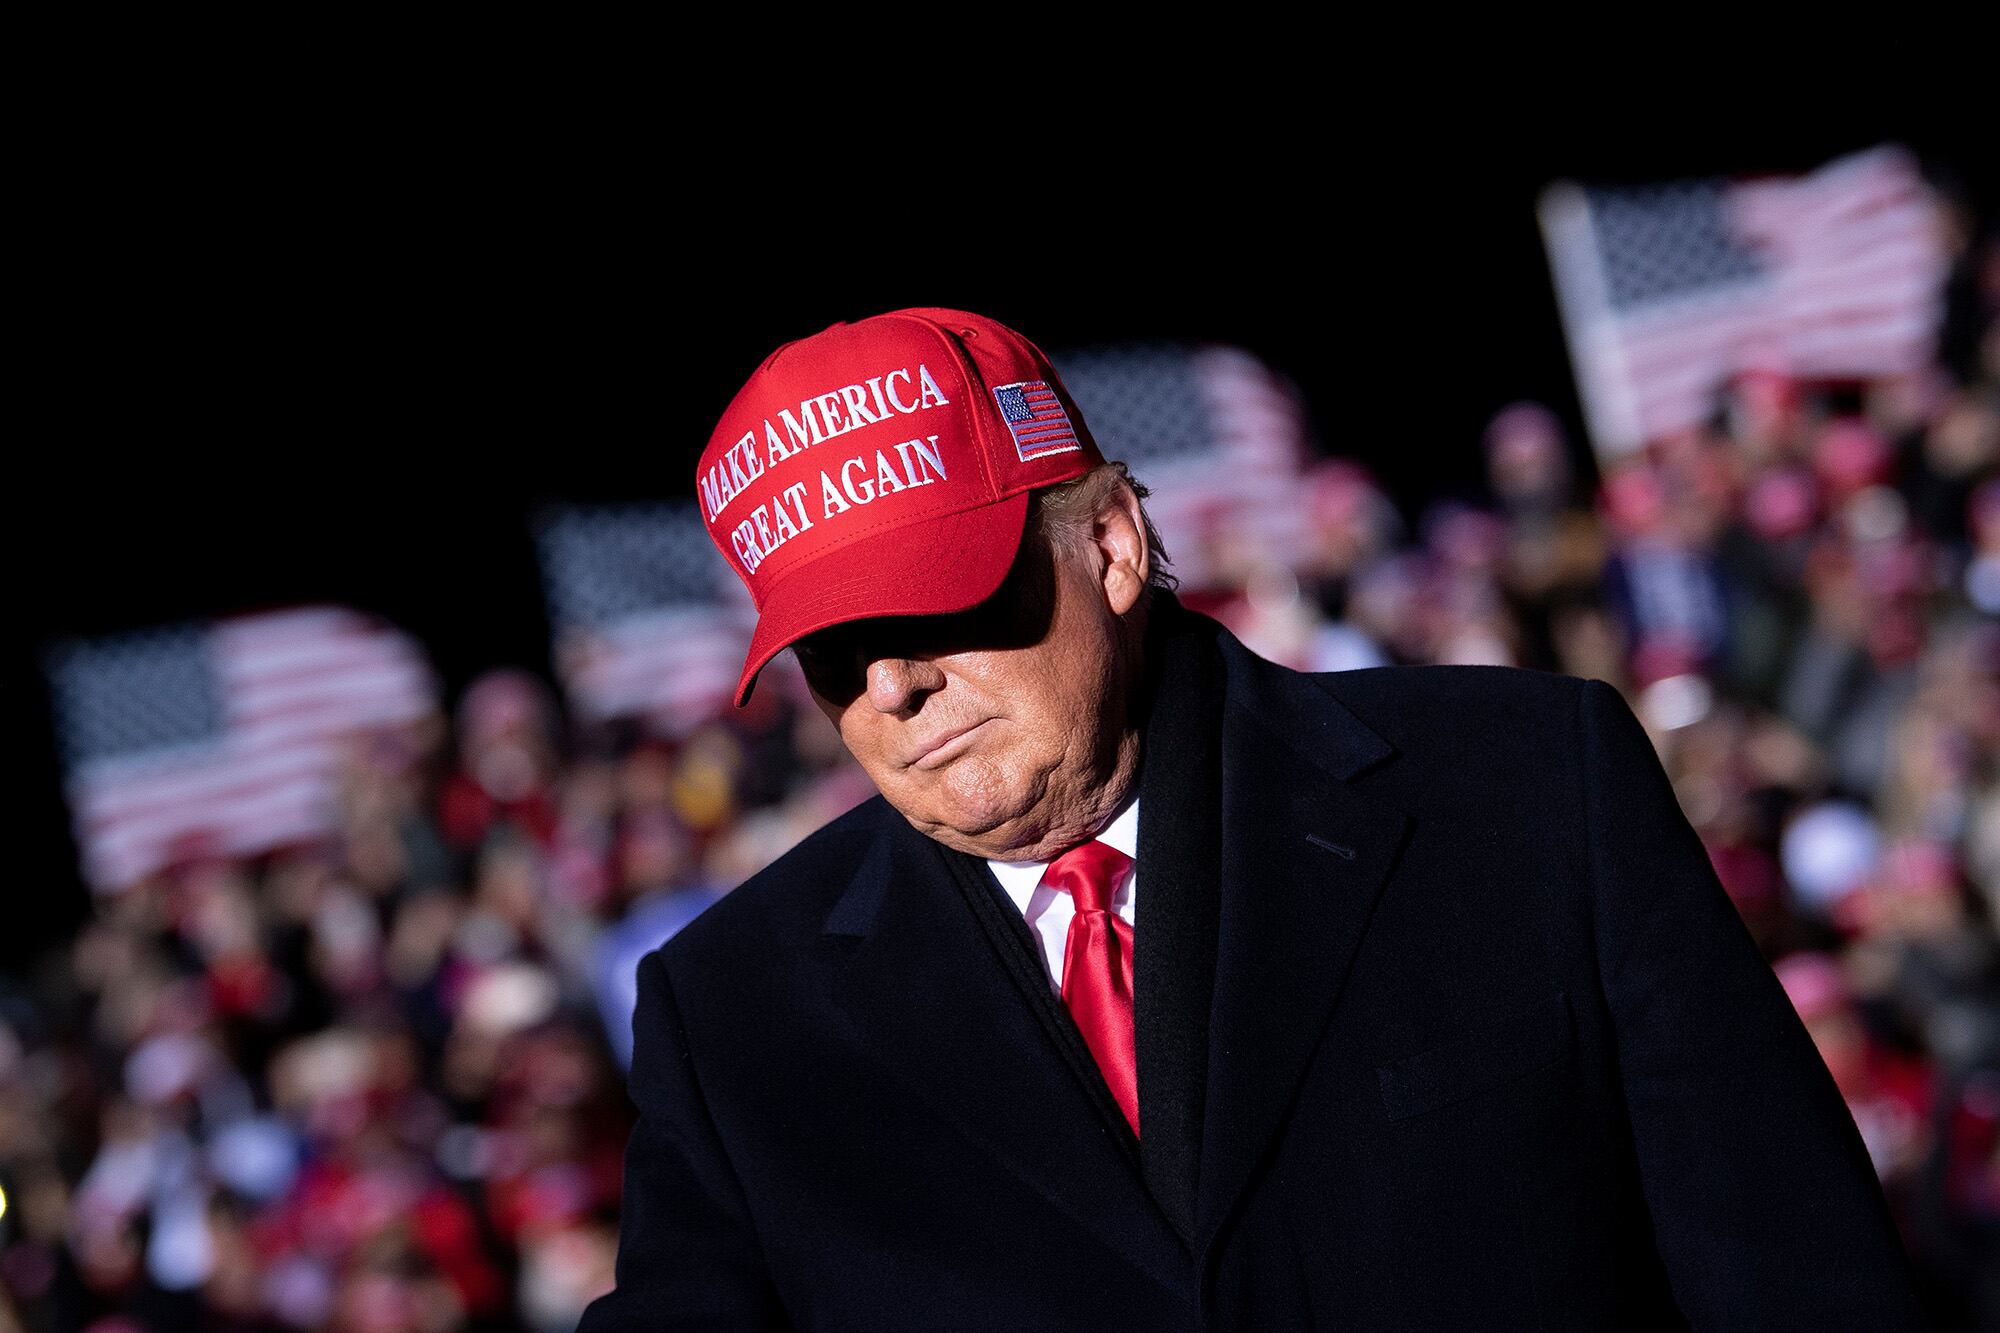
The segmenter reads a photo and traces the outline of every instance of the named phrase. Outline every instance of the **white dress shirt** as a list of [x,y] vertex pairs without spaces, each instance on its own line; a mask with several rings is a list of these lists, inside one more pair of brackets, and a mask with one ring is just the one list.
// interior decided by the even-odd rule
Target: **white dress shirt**
[[[1068,928],[1075,911],[1071,895],[1039,883],[1049,862],[1009,862],[987,859],[987,863],[1005,892],[1021,912],[1031,933],[1036,939],[1054,990],[1059,996]],[[1113,898],[1112,911],[1129,925],[1135,925],[1138,800],[1136,792],[1121,812],[1095,838],[1134,859],[1135,867]]]

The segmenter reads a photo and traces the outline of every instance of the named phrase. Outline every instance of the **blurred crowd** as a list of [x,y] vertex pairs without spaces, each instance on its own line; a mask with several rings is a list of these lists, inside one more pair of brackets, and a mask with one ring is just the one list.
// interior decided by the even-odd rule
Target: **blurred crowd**
[[[338,836],[247,860],[190,859],[98,902],[89,924],[38,972],[0,987],[0,1328],[65,1329],[567,1329],[611,1279],[628,1106],[622,1089],[636,958],[798,839],[873,792],[782,663],[746,709],[672,736],[640,724],[579,728],[538,676],[499,669],[467,688],[451,716],[356,739],[345,761]],[[1323,459],[1305,471],[1303,538],[1279,554],[1225,525],[1167,540],[1169,552],[1205,575],[1181,592],[1266,656],[1311,670],[1439,661],[1505,663],[1613,681],[1648,725],[1689,817],[1846,1096],[1930,1296],[1949,1327],[2000,1327],[2000,452],[2000,245],[1967,255],[1977,316],[1925,373],[1863,383],[1804,386],[1777,376],[1743,376],[1707,426],[1604,464],[1593,486],[1555,414],[1528,402],[1500,411],[1485,432],[1486,490],[1433,503],[1411,524],[1360,462]]]

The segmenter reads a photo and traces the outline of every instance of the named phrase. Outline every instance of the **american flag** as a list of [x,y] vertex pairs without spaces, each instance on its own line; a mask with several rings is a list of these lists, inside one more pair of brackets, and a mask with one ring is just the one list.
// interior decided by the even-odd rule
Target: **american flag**
[[681,735],[729,709],[756,615],[739,581],[728,573],[692,503],[548,507],[537,519],[535,534],[552,629],[554,662],[574,712],[590,721],[635,717],[665,735]]
[[335,827],[341,746],[355,734],[421,719],[439,706],[436,681],[422,650],[404,633],[348,608],[320,605],[53,644],[44,654],[65,778],[86,880],[99,891],[115,890],[187,856],[250,855],[324,835]]
[[1071,424],[1057,396],[1046,381],[1037,380],[994,387],[993,392],[1016,445],[1019,458],[1024,462],[1043,455],[1076,450],[1080,447]]
[[1208,586],[1248,555],[1282,565],[1303,548],[1306,513],[1300,498],[1301,471],[1308,455],[1305,416],[1295,390],[1251,353],[1232,346],[1134,342],[1072,350],[1052,358],[1106,459],[1125,461],[1153,493],[1146,503],[1182,581],[1192,588]]
[[1595,444],[1607,458],[1700,423],[1712,416],[1720,390],[1741,371],[1768,370],[1805,380],[1871,377],[1917,370],[1932,357],[1948,267],[1932,195],[1906,149],[1886,145],[1840,158],[1803,177],[1688,180],[1635,188],[1594,188],[1563,181],[1544,190],[1539,211],[1572,358]]

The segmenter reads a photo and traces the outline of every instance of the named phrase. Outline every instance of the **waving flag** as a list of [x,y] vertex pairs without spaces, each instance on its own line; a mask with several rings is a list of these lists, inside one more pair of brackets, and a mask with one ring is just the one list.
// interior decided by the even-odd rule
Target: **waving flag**
[[189,855],[249,855],[322,835],[334,828],[341,745],[356,733],[418,720],[438,707],[438,686],[422,652],[410,637],[359,613],[335,606],[315,606],[56,644],[44,654],[65,778],[86,878],[98,891],[116,889]]
[[1929,362],[1942,316],[1942,291],[1948,268],[1931,193],[1905,149],[1887,145],[1841,158],[1802,178],[1689,180],[1635,188],[1593,188],[1564,181],[1543,192],[1540,216],[1579,388],[1599,452],[1612,456],[1709,418],[1729,378],[1748,370],[1769,370],[1802,379],[1858,378],[1912,371]]
[[638,718],[668,735],[679,735],[728,710],[756,614],[738,580],[729,575],[692,503],[609,506],[555,506],[537,520],[536,538],[552,630],[554,661],[573,709],[585,719]]
[[1051,356],[1106,458],[1125,461],[1153,493],[1147,504],[1182,580],[1194,588],[1231,576],[1226,564],[1251,549],[1280,564],[1305,546],[1301,534],[1306,515],[1300,496],[1302,469],[1308,458],[1305,415],[1295,390],[1250,352],[1229,346],[1138,342],[1077,349]]

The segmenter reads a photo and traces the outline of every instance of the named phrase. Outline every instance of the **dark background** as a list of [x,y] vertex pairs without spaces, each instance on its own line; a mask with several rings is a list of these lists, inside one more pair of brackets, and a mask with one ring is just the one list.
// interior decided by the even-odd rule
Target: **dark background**
[[537,499],[640,499],[684,495],[713,421],[748,372],[776,344],[844,319],[916,303],[970,307],[1017,326],[1048,349],[1129,337],[1210,339],[1245,346],[1301,386],[1324,451],[1366,460],[1411,517],[1433,495],[1479,492],[1478,434],[1495,409],[1522,397],[1548,402],[1571,424],[1585,477],[1591,475],[1533,207],[1541,186],[1561,176],[1605,183],[1721,173],[1798,172],[1881,141],[1902,142],[1991,225],[1997,209],[1987,127],[1931,103],[1797,107],[1763,124],[1606,135],[1586,106],[1530,122],[1474,103],[1444,141],[1416,128],[1407,94],[1396,104],[1254,115],[1240,108],[1130,109],[1069,137],[1035,124],[922,137],[785,127],[762,142],[716,143],[702,128],[732,115],[726,101],[654,122],[485,117],[475,105],[415,118],[355,119],[350,103],[272,123],[226,102],[161,125],[137,115],[51,163],[53,187],[28,205],[38,235],[23,380],[30,403],[7,524],[13,585],[0,685],[24,792],[14,928],[0,932],[0,961],[16,966],[84,912],[37,653],[51,639],[324,598],[385,615],[427,645],[449,693],[497,663],[547,670],[547,636],[526,518]]

